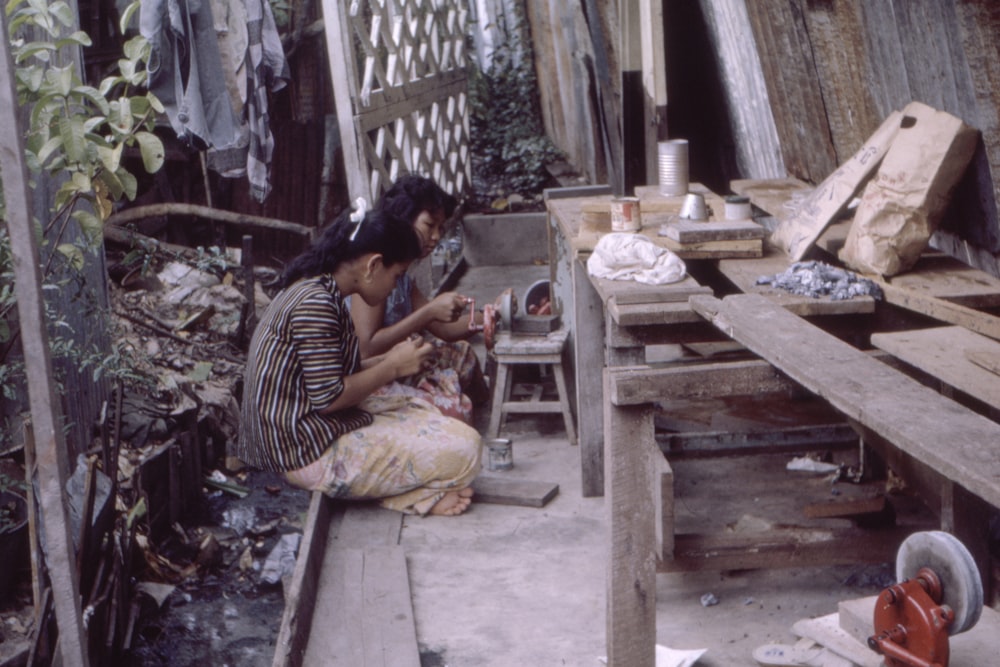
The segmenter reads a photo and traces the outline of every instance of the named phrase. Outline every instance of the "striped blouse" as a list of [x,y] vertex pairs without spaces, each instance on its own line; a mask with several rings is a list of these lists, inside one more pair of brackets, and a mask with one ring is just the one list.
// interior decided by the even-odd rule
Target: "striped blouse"
[[317,460],[343,434],[372,423],[372,415],[358,408],[348,408],[326,415],[319,413],[344,391],[343,378],[359,369],[360,357],[358,342],[348,310],[331,273],[297,281],[275,297],[258,323],[249,349],[242,401],[240,434],[235,453],[245,463],[264,470],[287,471],[301,468]]

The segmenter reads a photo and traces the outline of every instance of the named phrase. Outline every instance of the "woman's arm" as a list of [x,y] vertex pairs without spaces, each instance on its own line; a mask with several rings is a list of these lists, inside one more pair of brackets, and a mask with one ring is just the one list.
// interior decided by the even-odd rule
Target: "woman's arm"
[[442,293],[429,302],[415,285],[411,292],[413,312],[391,326],[383,327],[385,302],[372,307],[357,297],[351,298],[351,315],[359,341],[362,357],[367,358],[384,353],[394,345],[414,334],[418,334],[426,330],[445,340],[457,340],[468,336],[467,319],[460,316],[466,307],[467,298],[454,292]]
[[362,370],[343,377],[343,389],[334,401],[319,411],[326,414],[357,405],[379,388],[399,378],[414,374],[419,371],[423,363],[433,351],[433,347],[422,339],[416,338],[406,340],[396,345],[385,354],[362,363]]
[[432,313],[428,311],[421,312],[415,311],[395,324],[387,327],[383,327],[385,302],[372,306],[364,302],[358,295],[351,300],[351,315],[359,342],[362,358],[368,358],[385,353],[394,345],[425,329],[429,323]]
[[[439,299],[446,299],[452,310],[452,316],[449,320],[434,319],[426,325],[426,329],[439,339],[450,342],[468,338],[477,332],[469,329],[467,305],[470,300],[466,297],[452,292],[440,294],[434,300],[429,302],[419,289],[414,285],[411,294],[411,299],[415,313],[426,308],[432,308]],[[482,314],[477,312],[474,316],[477,324],[482,324]]]

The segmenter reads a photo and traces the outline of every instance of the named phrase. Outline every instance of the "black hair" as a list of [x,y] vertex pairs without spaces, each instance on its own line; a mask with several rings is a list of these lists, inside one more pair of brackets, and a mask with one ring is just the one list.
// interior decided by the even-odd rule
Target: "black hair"
[[306,250],[289,262],[278,282],[279,287],[284,288],[298,280],[332,272],[341,264],[369,253],[382,254],[384,264],[388,266],[403,262],[409,262],[421,257],[421,247],[419,238],[409,222],[383,211],[369,211],[359,224],[350,220],[350,209],[346,209],[330,224],[321,233]]
[[375,208],[389,212],[412,225],[423,210],[433,213],[442,213],[446,219],[451,218],[457,208],[458,202],[456,198],[445,191],[430,178],[413,174],[406,174],[399,177],[377,202]]

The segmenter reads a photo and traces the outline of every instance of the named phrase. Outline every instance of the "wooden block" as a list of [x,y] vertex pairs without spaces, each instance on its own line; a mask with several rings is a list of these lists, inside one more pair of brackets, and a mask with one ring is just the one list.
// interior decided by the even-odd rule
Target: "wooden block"
[[667,237],[661,237],[660,245],[674,252],[682,259],[712,259],[735,258],[758,258],[763,256],[763,239],[735,240],[726,240],[680,243]]
[[674,283],[662,285],[648,285],[629,280],[611,280],[593,277],[592,281],[605,304],[613,298],[618,305],[626,305],[648,303],[667,303],[686,302],[690,296],[698,294],[712,294],[712,288],[700,285],[693,277],[687,276],[682,280]]
[[[1000,636],[1000,613],[986,605],[977,624],[965,632],[951,636],[949,640],[950,654],[949,667],[977,667],[996,664],[996,637]],[[878,596],[869,597],[839,602],[838,627],[855,642],[867,642],[867,637],[874,633],[874,606]]]
[[700,222],[680,219],[666,223],[662,227],[662,231],[667,238],[684,244],[711,241],[721,241],[763,239],[767,232],[762,226],[750,220],[733,221],[729,220]]
[[780,222],[786,220],[797,207],[797,202],[805,198],[815,187],[799,179],[791,178],[783,179],[743,179],[731,181],[730,187],[734,193],[749,197],[754,206],[768,213]]
[[559,485],[552,483],[486,475],[479,475],[473,483],[474,502],[507,505],[534,507],[543,507],[558,494]]

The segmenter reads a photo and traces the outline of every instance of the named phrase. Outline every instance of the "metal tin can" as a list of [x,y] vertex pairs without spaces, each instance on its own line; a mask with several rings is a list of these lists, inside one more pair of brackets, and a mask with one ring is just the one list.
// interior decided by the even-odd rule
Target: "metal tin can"
[[635,197],[619,197],[613,199],[611,203],[611,215],[612,231],[617,232],[636,232],[640,230],[641,226],[640,200]]
[[485,442],[487,453],[487,469],[491,471],[505,471],[513,468],[512,443],[510,439],[496,438],[498,439],[487,439]]

